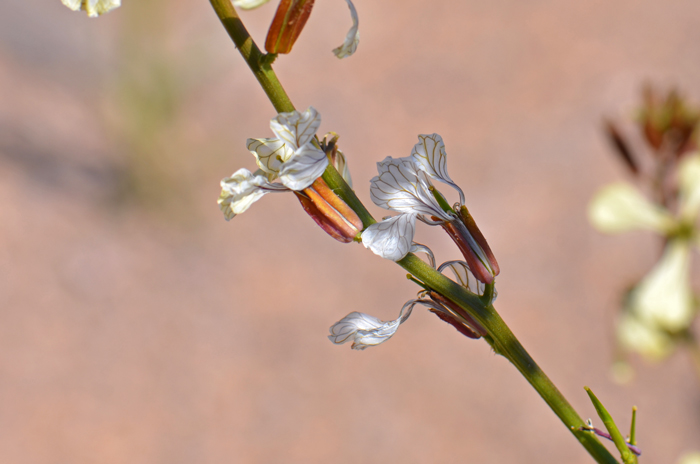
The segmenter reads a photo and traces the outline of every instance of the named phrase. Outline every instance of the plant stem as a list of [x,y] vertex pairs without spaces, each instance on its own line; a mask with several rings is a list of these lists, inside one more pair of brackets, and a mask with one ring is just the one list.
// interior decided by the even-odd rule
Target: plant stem
[[270,64],[263,59],[264,55],[257,46],[240,19],[230,0],[210,0],[211,4],[226,30],[246,62],[257,79],[271,102],[278,113],[294,111],[294,106],[279,81]]
[[[590,454],[600,464],[618,464],[616,460],[594,435],[579,430],[585,423],[525,350],[495,310],[491,304],[485,305],[478,296],[472,294],[425,263],[411,253],[397,263],[424,283],[462,308],[475,318],[489,332],[485,338],[497,353],[502,355],[511,361]],[[241,21],[229,0],[209,0],[214,10],[273,105],[278,112],[289,112],[294,110],[294,106],[281,85],[269,63],[263,63],[262,54]],[[329,165],[323,176],[324,181],[337,194],[358,214],[365,227],[376,222],[352,190],[333,166]]]
[[580,429],[585,423],[561,393],[530,356],[495,310],[492,305],[485,306],[480,299],[432,268],[412,253],[397,263],[417,278],[470,313],[489,334],[486,338],[496,352],[507,358],[521,373],[595,460],[601,464],[612,464],[618,462],[596,437]]

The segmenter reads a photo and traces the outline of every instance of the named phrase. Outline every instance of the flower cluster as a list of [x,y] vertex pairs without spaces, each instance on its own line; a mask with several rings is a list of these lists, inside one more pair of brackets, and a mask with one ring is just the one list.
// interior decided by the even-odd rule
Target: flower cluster
[[[416,219],[430,225],[441,225],[459,247],[476,278],[482,282],[492,283],[495,275],[499,274],[499,267],[488,245],[464,205],[464,193],[452,180],[447,172],[445,146],[440,134],[419,135],[419,142],[414,146],[410,156],[397,159],[388,157],[377,164],[379,175],[371,179],[370,196],[376,205],[399,213],[367,228],[362,234],[362,243],[380,257],[397,261],[403,259],[415,246],[413,241]],[[452,209],[446,202],[443,196],[433,185],[433,180],[449,185],[459,193],[460,201]]]
[[[440,318],[454,327],[465,336],[476,339],[486,334],[485,330],[467,313],[461,308],[434,291],[424,291],[419,294],[419,298],[410,300],[404,304],[399,315],[395,320],[383,321],[373,316],[359,312],[352,312],[330,327],[330,333],[328,337],[334,344],[341,344],[352,341],[352,349],[363,350],[370,346],[375,346],[385,342],[395,334],[399,327],[408,319],[416,305],[423,305]],[[483,284],[477,281],[472,277],[467,263],[460,261],[450,261],[445,263],[438,268],[439,273],[449,269],[453,272],[457,282],[467,290],[472,291],[483,292]]]
[[660,359],[668,355],[675,346],[675,342],[685,336],[697,311],[696,299],[691,288],[689,274],[692,248],[700,246],[700,233],[697,227],[697,221],[700,210],[700,153],[685,155],[678,168],[678,206],[675,212],[666,207],[648,201],[636,188],[626,183],[618,183],[603,188],[592,201],[588,214],[593,225],[601,231],[609,233],[618,233],[638,229],[650,230],[663,237],[665,244],[663,255],[656,265],[627,295],[624,310],[618,322],[618,336],[625,349],[638,352],[652,359]]
[[[315,138],[321,122],[320,114],[310,106],[305,112],[297,112],[281,113],[270,121],[270,126],[276,138],[251,138],[247,140],[247,148],[255,157],[259,168],[254,174],[244,167],[221,181],[222,192],[217,203],[228,221],[245,210],[267,193],[291,191],[295,193],[304,208],[322,229],[341,242],[351,242],[362,228],[362,223],[355,213],[339,198],[330,190],[320,177],[329,164],[329,158]],[[343,172],[347,172],[347,165],[343,153],[334,148],[333,152],[334,164]]]

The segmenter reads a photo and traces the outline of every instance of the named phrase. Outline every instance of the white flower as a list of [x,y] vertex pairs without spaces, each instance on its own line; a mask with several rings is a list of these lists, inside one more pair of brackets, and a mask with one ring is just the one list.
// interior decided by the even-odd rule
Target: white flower
[[[254,174],[246,169],[241,169],[221,182],[222,190],[218,203],[227,220],[243,212],[253,203],[270,191],[300,191],[310,186],[325,170],[329,162],[325,153],[311,143],[321,122],[321,117],[313,107],[309,107],[305,112],[281,113],[271,120],[270,126],[277,138],[257,139],[248,139],[247,147],[255,157],[260,169]],[[274,179],[279,179],[281,183],[273,183]]]
[[84,10],[89,17],[96,17],[120,6],[121,4],[121,0],[61,0],[64,5],[74,11]]
[[444,311],[444,309],[427,300],[416,299],[408,301],[403,307],[397,319],[385,322],[373,316],[364,313],[356,312],[352,312],[329,328],[331,335],[327,336],[334,344],[342,344],[352,340],[352,349],[363,350],[370,346],[376,346],[386,341],[395,334],[399,326],[409,318],[415,305],[420,304],[433,308],[437,310]]
[[353,24],[348,32],[342,45],[334,49],[333,54],[340,59],[347,57],[355,53],[360,40],[360,36],[358,28],[359,26],[359,20],[357,12],[351,0],[346,0],[347,3],[350,10]]
[[658,327],[638,318],[633,312],[625,311],[620,317],[617,327],[618,338],[623,348],[629,351],[637,352],[650,359],[658,361],[666,357],[673,351],[674,343],[670,336]]
[[459,190],[461,199],[464,195],[449,177],[446,168],[446,155],[441,137],[437,134],[419,136],[419,143],[414,146],[411,156],[397,159],[388,157],[377,164],[379,175],[371,179],[370,196],[374,203],[380,207],[401,213],[397,216],[386,218],[382,221],[371,225],[362,233],[362,243],[380,257],[397,261],[406,256],[411,250],[415,228],[416,218],[433,225],[455,220],[453,213],[447,212],[441,207],[431,189],[431,178],[448,184]]

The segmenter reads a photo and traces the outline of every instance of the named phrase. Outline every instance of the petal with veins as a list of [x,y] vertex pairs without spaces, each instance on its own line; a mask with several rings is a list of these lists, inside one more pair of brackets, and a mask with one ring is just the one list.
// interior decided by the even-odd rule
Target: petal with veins
[[364,313],[356,312],[352,312],[336,323],[330,329],[331,335],[327,336],[334,344],[342,344],[348,341],[353,341],[352,348],[358,350],[363,350],[369,346],[375,346],[384,342],[393,336],[400,325],[408,319],[415,304],[423,302],[416,300],[411,300],[404,305],[397,319],[385,322],[373,316]]
[[438,269],[439,273],[444,273],[444,270],[448,268],[452,271],[458,283],[467,290],[474,291],[478,294],[484,294],[484,284],[476,279],[473,275],[467,263],[463,261],[454,260],[443,263]]
[[661,259],[648,275],[639,283],[630,296],[630,306],[637,317],[649,324],[671,331],[677,331],[686,329],[692,320],[694,313],[693,296],[689,280],[691,244],[687,240],[677,239],[671,241],[667,246]]
[[425,214],[429,216],[435,216],[445,221],[451,221],[452,217],[442,210],[429,189],[431,185],[426,172],[417,169],[416,165],[411,158],[405,158],[395,159],[389,157],[377,164],[379,175],[371,179],[370,196],[376,205],[384,208],[400,212]]
[[416,213],[407,213],[389,218],[377,223],[370,225],[361,235],[363,245],[379,256],[394,261],[399,261],[407,255],[412,247],[416,217]]
[[436,179],[453,187],[460,193],[460,203],[464,205],[465,201],[463,192],[451,179],[447,171],[446,162],[446,154],[444,142],[439,134],[434,134],[428,135],[422,134],[418,136],[419,141],[413,148],[411,156],[419,168],[425,171],[431,178]]
[[700,154],[688,155],[682,162],[679,168],[680,214],[682,218],[692,224],[696,221],[700,207]]
[[249,138],[247,141],[247,149],[256,157],[256,161],[259,167],[268,174],[268,180],[272,181],[279,173],[282,163],[286,161],[293,156],[295,150],[288,148],[281,140],[274,138],[269,138],[257,139]]
[[288,190],[279,184],[269,184],[265,176],[260,170],[254,174],[248,170],[243,168],[237,171],[230,177],[226,178],[221,181],[222,192],[218,200],[218,204],[226,219],[229,220],[248,209],[252,203],[258,200],[268,192],[278,190]]
[[289,160],[282,164],[279,174],[280,181],[291,190],[300,191],[312,184],[318,178],[322,175],[329,163],[328,158],[324,152],[310,144],[306,144],[299,149]]
[[270,0],[233,0],[232,2],[235,7],[247,10],[256,8],[268,2]]
[[350,56],[356,51],[360,38],[358,27],[359,27],[359,18],[356,10],[351,0],[346,0],[351,13],[353,25],[348,32],[342,45],[334,49],[333,54],[340,59]]
[[270,127],[277,137],[293,150],[297,150],[307,143],[311,142],[317,131],[321,123],[321,116],[313,107],[309,107],[308,109],[301,113],[297,111],[286,113],[281,113],[276,117],[271,120]]
[[589,218],[591,222],[598,230],[608,233],[617,233],[637,229],[648,229],[663,234],[673,229],[676,223],[673,217],[665,210],[653,204],[643,197],[639,191],[627,183],[617,183],[604,187],[594,198],[589,207]]

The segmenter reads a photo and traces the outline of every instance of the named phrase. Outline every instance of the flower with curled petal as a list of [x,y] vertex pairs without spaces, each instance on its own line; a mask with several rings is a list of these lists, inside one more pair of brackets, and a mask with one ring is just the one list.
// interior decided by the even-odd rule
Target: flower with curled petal
[[[410,300],[404,304],[397,318],[386,322],[368,314],[357,312],[352,312],[330,327],[330,333],[328,337],[334,344],[342,344],[352,340],[352,349],[363,350],[370,346],[375,346],[385,342],[395,334],[398,329],[410,316],[414,307],[418,304],[426,307],[441,319],[454,327],[461,333],[470,338],[476,339],[486,334],[485,330],[465,311],[440,294],[433,291],[424,291],[419,294],[419,298]],[[439,267],[439,273],[449,268],[453,271],[460,285],[469,290],[470,273],[468,265],[461,261],[450,261]],[[422,251],[420,244],[415,251]]]
[[121,0],[61,0],[64,5],[74,11],[78,11],[82,10],[86,12],[89,17],[97,17],[114,9],[121,5]]
[[459,247],[467,260],[475,276],[482,282],[491,283],[499,271],[497,263],[486,242],[465,207],[458,202],[455,206],[459,213],[448,206],[441,193],[437,191],[431,181],[436,180],[451,186],[459,192],[460,202],[464,202],[464,195],[461,189],[452,181],[447,172],[445,147],[441,137],[437,134],[419,135],[419,143],[415,145],[409,157],[396,159],[388,157],[377,164],[379,175],[371,179],[370,197],[377,206],[401,213],[397,216],[386,218],[380,222],[369,226],[362,234],[363,244],[379,256],[396,261],[405,257],[411,250],[415,229],[416,218],[429,225],[441,225]]
[[[328,166],[329,160],[325,152],[314,144],[314,138],[321,121],[320,115],[312,106],[305,111],[299,112],[281,113],[271,120],[270,126],[276,138],[248,139],[247,147],[256,158],[259,169],[254,173],[242,168],[221,182],[222,191],[218,203],[227,221],[247,210],[251,205],[269,192],[293,191],[307,212],[329,235],[344,243],[351,242],[362,228],[362,221],[325,183],[320,177]],[[334,164],[346,168],[345,158],[336,150]]]

